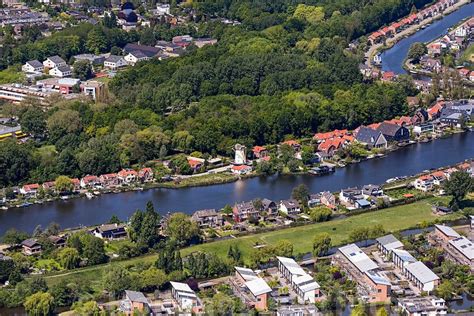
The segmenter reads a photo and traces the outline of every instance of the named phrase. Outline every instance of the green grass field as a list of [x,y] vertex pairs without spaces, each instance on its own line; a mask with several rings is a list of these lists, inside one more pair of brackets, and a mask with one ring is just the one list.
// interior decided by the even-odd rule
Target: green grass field
[[[383,225],[386,230],[393,232],[413,227],[423,222],[432,222],[441,217],[433,215],[431,211],[432,198],[415,203],[367,213],[338,220],[285,229],[210,243],[189,247],[182,250],[183,256],[193,252],[200,251],[211,252],[225,258],[230,245],[238,246],[241,250],[244,258],[248,258],[249,254],[256,243],[273,244],[280,240],[287,240],[294,244],[294,254],[311,251],[313,237],[319,233],[326,232],[330,234],[334,245],[343,244],[352,230],[361,227],[371,227],[377,224]],[[121,261],[116,261],[103,265],[79,269],[66,272],[58,272],[54,274],[44,275],[49,285],[54,284],[63,280],[81,282],[88,282],[94,289],[100,289],[102,276],[112,265],[120,265],[125,266],[151,264],[156,260],[156,254]],[[442,219],[451,220],[462,215],[452,215]],[[108,247],[109,251],[115,247]]]

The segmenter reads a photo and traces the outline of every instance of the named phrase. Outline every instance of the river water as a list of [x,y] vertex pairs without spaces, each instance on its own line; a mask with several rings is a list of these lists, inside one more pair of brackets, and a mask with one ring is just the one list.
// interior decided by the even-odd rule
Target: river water
[[446,16],[427,27],[404,39],[403,39],[391,48],[385,51],[381,54],[382,62],[382,70],[387,71],[392,71],[398,74],[404,74],[403,63],[406,57],[411,44],[418,42],[422,42],[424,43],[429,42],[446,33],[448,29],[460,22],[462,20],[473,15],[474,15],[474,2],[471,3],[464,6],[460,9]]
[[147,201],[151,200],[159,212],[163,214],[174,211],[181,211],[189,214],[196,210],[208,208],[220,208],[228,204],[258,198],[266,198],[277,200],[288,198],[293,188],[302,183],[306,184],[312,193],[326,190],[337,191],[343,188],[371,183],[376,184],[383,183],[386,179],[398,176],[415,174],[427,169],[445,166],[463,161],[474,157],[474,133],[468,132],[422,144],[417,144],[400,149],[382,158],[373,159],[339,169],[333,174],[319,177],[308,175],[297,175],[258,177],[226,184],[180,189],[154,189],[143,191],[136,191],[113,194],[106,194],[90,200],[83,198],[52,202],[20,209],[12,209],[0,212],[0,236],[11,227],[30,232],[39,224],[45,226],[52,221],[60,224],[62,228],[99,224],[108,221],[112,215],[116,215],[124,221],[137,209],[144,208]]

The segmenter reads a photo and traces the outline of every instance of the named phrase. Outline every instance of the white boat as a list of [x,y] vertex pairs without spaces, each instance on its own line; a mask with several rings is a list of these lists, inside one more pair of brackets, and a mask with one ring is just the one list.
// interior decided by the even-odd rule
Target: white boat
[[94,198],[94,195],[92,193],[88,192],[85,193],[85,194],[88,199],[90,199]]
[[386,179],[386,183],[392,183],[398,180],[397,178],[391,178],[387,180]]
[[[69,198],[69,196],[61,196],[61,199],[64,200],[68,200]],[[86,193],[86,195],[87,195],[87,194]]]

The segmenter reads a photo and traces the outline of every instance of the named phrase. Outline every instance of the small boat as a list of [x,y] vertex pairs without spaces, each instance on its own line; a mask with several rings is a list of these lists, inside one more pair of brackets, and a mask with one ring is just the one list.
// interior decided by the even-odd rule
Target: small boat
[[90,199],[94,198],[94,195],[92,193],[88,192],[85,193],[85,194],[88,199]]
[[309,171],[310,174],[317,175],[322,175],[331,173],[335,172],[335,168],[334,167],[330,167],[325,165],[322,166],[313,168],[310,170]]
[[94,191],[93,194],[97,196],[101,194],[101,192],[99,191]]
[[386,183],[392,183],[398,180],[398,178],[394,177],[396,178],[389,178],[387,181],[386,179]]
[[[61,196],[61,199],[64,200],[68,200],[69,198],[69,196]],[[87,194],[86,193],[86,195],[87,195]]]
[[1,207],[0,208],[0,209],[4,210],[8,210],[8,207],[7,206],[3,206]]

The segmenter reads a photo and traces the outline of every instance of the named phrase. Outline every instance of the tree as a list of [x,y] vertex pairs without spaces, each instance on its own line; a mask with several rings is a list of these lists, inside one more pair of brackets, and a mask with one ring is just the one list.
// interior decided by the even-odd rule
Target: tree
[[196,223],[192,221],[186,214],[182,213],[173,213],[168,220],[166,230],[167,235],[173,240],[177,242],[181,246],[185,245],[190,242],[193,238],[197,237],[199,233],[199,229]]
[[72,304],[79,298],[79,294],[77,290],[77,284],[73,283],[70,283],[65,280],[53,285],[49,291],[49,292],[54,298],[55,305],[60,307],[73,305]]
[[299,185],[293,189],[292,194],[292,198],[296,200],[304,207],[307,205],[309,196],[309,191],[308,187],[304,184],[301,184]]
[[222,210],[222,214],[223,213],[227,215],[231,215],[233,211],[233,210],[232,206],[231,206],[227,204],[227,206],[226,204]]
[[23,131],[31,134],[34,136],[44,135],[46,128],[46,116],[43,110],[38,107],[34,106],[28,108],[20,117],[20,123]]
[[467,193],[473,190],[474,186],[474,182],[468,173],[463,171],[458,171],[453,173],[452,173],[449,180],[445,182],[444,188],[447,194],[452,196],[452,199],[450,203],[451,206],[459,205],[459,203],[463,200]]
[[143,45],[154,46],[156,43],[156,41],[153,29],[149,27],[147,28],[145,28],[141,33],[140,40],[140,44]]
[[324,11],[322,7],[319,7],[302,4],[298,4],[295,11],[293,15],[295,17],[306,21],[311,24],[316,24],[324,19]]
[[287,240],[279,240],[274,247],[274,255],[277,256],[288,257],[292,257],[293,255],[293,244]]
[[349,235],[349,240],[352,242],[367,240],[368,239],[370,234],[370,230],[368,228],[364,227],[360,227],[353,230]]
[[109,43],[106,35],[101,27],[96,27],[90,31],[87,36],[86,46],[89,51],[95,54],[105,53],[109,45]]
[[358,304],[353,308],[351,312],[351,316],[367,316],[367,314],[365,310],[365,308],[362,304]]
[[326,207],[319,207],[311,210],[310,215],[312,221],[317,222],[321,222],[329,220],[331,217],[332,213],[331,209],[330,209]]
[[80,261],[80,256],[78,251],[74,248],[67,247],[60,250],[59,251],[57,256],[59,262],[63,268],[68,269],[73,269],[77,267],[79,265]]
[[59,110],[55,112],[48,118],[47,122],[47,126],[51,140],[55,141],[67,134],[75,134],[81,131],[82,127],[82,124],[80,115],[78,111],[67,109]]
[[89,79],[93,76],[91,63],[87,60],[79,60],[74,63],[73,68],[73,75],[75,78],[79,78],[81,81],[85,81]]
[[16,184],[21,181],[27,178],[33,162],[31,153],[23,144],[19,144],[13,139],[9,139],[2,141],[0,148],[0,186],[5,187]]
[[5,281],[9,280],[10,276],[15,269],[15,264],[13,260],[0,260],[0,283],[4,283]]
[[101,315],[100,309],[96,301],[86,301],[88,302],[84,302],[77,304],[74,305],[74,312],[80,315],[98,316]]
[[451,280],[445,280],[437,287],[436,291],[437,295],[438,296],[446,300],[451,300],[453,297],[456,291],[454,285]]
[[155,290],[163,286],[168,280],[168,278],[166,274],[162,270],[158,269],[155,267],[150,267],[150,268],[140,273],[140,289],[143,291],[150,292]]
[[412,63],[416,64],[420,62],[421,57],[427,53],[427,49],[425,44],[424,43],[416,42],[410,46],[407,57],[410,59],[412,59]]
[[58,176],[55,181],[55,189],[59,192],[64,193],[68,193],[73,191],[74,187],[74,185],[71,179],[72,178],[70,178],[66,176]]
[[313,256],[318,257],[326,254],[329,250],[331,246],[331,240],[332,242],[330,235],[327,233],[323,233],[316,235],[313,240]]
[[19,244],[30,237],[29,234],[28,234],[24,232],[18,231],[14,228],[10,228],[12,229],[7,230],[3,236],[2,239],[3,242],[10,245],[17,245]]
[[206,300],[205,307],[206,314],[220,316],[231,315],[235,312],[234,309],[234,298],[222,292],[217,292],[213,297]]
[[113,296],[118,299],[122,295],[125,290],[129,288],[131,280],[129,272],[120,266],[112,266],[104,275],[102,281],[105,290],[109,292]]
[[389,316],[388,312],[387,311],[384,307],[382,307],[378,309],[376,315],[377,316]]
[[107,257],[105,253],[104,243],[102,239],[87,234],[81,237],[82,249],[82,256],[88,259],[88,265],[95,265],[103,263],[107,261]]
[[24,304],[25,309],[28,315],[37,316],[43,316],[52,315],[54,308],[54,298],[51,294],[42,292],[38,292],[26,298]]
[[109,220],[109,223],[112,224],[120,224],[122,222],[118,217],[118,216],[114,214],[114,216],[113,214]]

